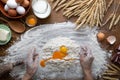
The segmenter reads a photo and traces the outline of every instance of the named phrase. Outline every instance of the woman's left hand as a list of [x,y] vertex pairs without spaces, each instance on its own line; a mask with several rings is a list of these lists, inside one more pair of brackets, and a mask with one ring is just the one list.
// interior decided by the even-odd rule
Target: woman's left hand
[[35,48],[33,49],[31,49],[28,54],[26,61],[26,72],[22,80],[28,80],[32,78],[32,77],[35,73],[37,69],[38,65],[38,54],[36,52]]

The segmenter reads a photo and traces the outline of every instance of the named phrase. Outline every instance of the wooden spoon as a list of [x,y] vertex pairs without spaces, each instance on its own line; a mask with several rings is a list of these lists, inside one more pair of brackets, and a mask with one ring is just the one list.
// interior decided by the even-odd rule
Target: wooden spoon
[[24,24],[18,21],[9,21],[1,17],[0,16],[0,20],[4,21],[4,22],[8,23],[8,24],[12,30],[18,33],[23,33],[24,32],[26,28]]

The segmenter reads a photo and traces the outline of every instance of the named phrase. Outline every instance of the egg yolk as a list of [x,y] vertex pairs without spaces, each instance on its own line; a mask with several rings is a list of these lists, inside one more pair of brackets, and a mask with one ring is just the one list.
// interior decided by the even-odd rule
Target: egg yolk
[[35,25],[36,24],[36,20],[34,18],[30,18],[29,20],[28,18],[28,24],[31,25]]
[[41,60],[40,63],[41,66],[44,67],[45,67],[45,63],[46,61],[45,60]]
[[64,53],[60,52],[61,51],[56,51],[53,53],[53,57],[51,58],[56,59],[62,59],[68,54]]
[[66,46],[61,46],[60,48],[60,52],[65,53],[67,53],[68,49]]
[[67,56],[67,51],[68,51],[67,47],[63,46],[61,46],[60,49],[60,51],[57,51],[53,52],[53,54],[51,58],[45,60],[41,60],[40,63],[41,66],[44,67],[47,65],[45,64],[46,62],[47,61],[51,59],[62,59]]

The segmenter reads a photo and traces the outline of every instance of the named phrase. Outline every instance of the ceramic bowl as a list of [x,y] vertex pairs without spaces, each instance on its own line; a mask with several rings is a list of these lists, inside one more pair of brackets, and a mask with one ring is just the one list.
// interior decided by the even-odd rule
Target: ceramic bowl
[[[47,0],[33,0],[33,2],[32,2],[32,9],[33,9],[33,12],[38,18],[43,19],[47,18],[51,14],[51,7]],[[46,4],[45,4],[45,8],[38,4],[41,4],[41,2],[40,1],[42,1],[43,2],[44,1]],[[41,7],[44,8],[44,11],[40,12],[41,11],[39,7]],[[36,6],[38,6],[36,7]],[[38,7],[38,8],[37,7]]]
[[30,11],[32,0],[30,0],[30,4],[28,8],[26,8],[26,10],[25,14],[21,15],[18,15],[14,17],[9,15],[4,9],[4,5],[6,5],[0,0],[0,10],[2,13],[4,15],[9,18],[14,19],[22,18],[24,16]]
[[4,45],[8,43],[11,39],[11,35],[12,35],[10,28],[6,25],[2,24],[0,24],[0,29],[2,29],[6,30],[10,32],[7,38],[7,41],[4,42],[0,41],[0,45]]

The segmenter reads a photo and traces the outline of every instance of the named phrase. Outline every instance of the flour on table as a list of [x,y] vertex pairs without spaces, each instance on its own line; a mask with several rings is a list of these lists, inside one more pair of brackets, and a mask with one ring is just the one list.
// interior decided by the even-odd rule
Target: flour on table
[[[7,50],[9,53],[10,54],[6,57],[5,57],[4,61],[9,62],[15,63],[25,59],[28,51],[32,46],[35,46],[37,51],[37,53],[39,53],[39,60],[51,57],[53,52],[58,49],[61,45],[64,45],[68,47],[69,49],[68,54],[65,58],[67,59],[72,58],[79,59],[80,46],[82,46],[87,45],[92,51],[93,55],[95,58],[95,59],[92,66],[92,73],[95,78],[103,72],[106,68],[105,64],[107,64],[107,55],[108,53],[102,49],[97,41],[96,37],[97,31],[96,27],[92,29],[89,27],[81,28],[80,30],[76,31],[74,30],[75,26],[76,25],[70,22],[63,22],[65,23],[61,23],[51,24],[41,25],[31,29],[21,36],[21,39],[18,41]],[[56,80],[80,80],[83,76],[82,68],[81,68],[79,60],[72,60],[68,61],[60,60],[59,59],[53,60],[52,59],[46,62],[46,67],[42,68],[38,62],[38,70],[34,77],[36,79],[34,80],[44,79],[51,80],[49,79]],[[16,74],[17,76],[17,73],[13,73]]]
[[[82,78],[83,78],[83,74],[82,69],[80,65],[79,56],[80,50],[80,46],[76,41],[69,39],[71,38],[61,37],[57,37],[55,38],[54,38],[50,40],[44,45],[42,49],[43,51],[44,52],[40,54],[40,60],[44,59],[48,59],[48,58],[52,57],[53,51],[59,50],[59,48],[61,45],[65,45],[68,49],[68,55],[63,59],[76,59],[74,60],[69,60],[69,61],[57,59],[52,59],[46,62],[46,66],[44,68],[39,65],[38,71],[37,71],[36,75],[40,77],[39,78],[43,79],[58,80],[78,80]],[[106,54],[102,53],[96,52],[96,49],[91,48],[94,53],[93,52],[93,57],[94,55],[95,59],[93,63],[92,69],[94,77],[98,77],[96,76],[99,75],[102,71],[102,67],[103,69],[105,68],[104,64],[106,64]],[[89,44],[88,46],[90,46]]]

